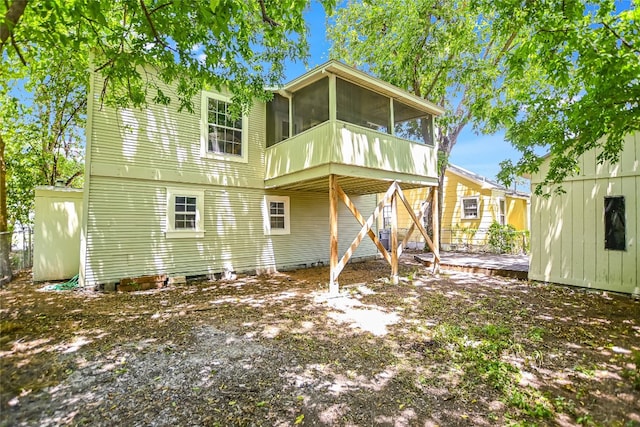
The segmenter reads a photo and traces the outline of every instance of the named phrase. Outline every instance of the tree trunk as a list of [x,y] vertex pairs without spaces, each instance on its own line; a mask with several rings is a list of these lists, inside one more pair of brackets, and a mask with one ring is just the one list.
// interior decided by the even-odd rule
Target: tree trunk
[[8,229],[7,203],[6,186],[5,141],[0,133],[0,287],[11,280],[12,274],[10,259],[11,237],[12,236]]

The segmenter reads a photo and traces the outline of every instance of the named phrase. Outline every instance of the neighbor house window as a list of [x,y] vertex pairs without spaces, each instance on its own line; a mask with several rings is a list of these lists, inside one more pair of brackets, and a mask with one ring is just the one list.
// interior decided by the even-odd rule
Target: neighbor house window
[[506,204],[505,199],[498,199],[498,218],[500,225],[505,225],[506,223]]
[[196,230],[196,216],[197,198],[188,196],[175,196],[174,201],[175,199],[174,228],[177,230]]
[[623,196],[616,196],[614,197],[605,197],[604,202],[605,237],[605,249],[616,250],[626,250],[626,232],[625,209],[625,200]]
[[265,234],[290,234],[290,213],[289,196],[265,196],[264,217],[264,224]]
[[199,190],[172,188],[167,188],[167,213],[165,234],[167,238],[199,238],[204,237],[203,215],[204,199],[204,192]]
[[203,154],[207,157],[246,162],[247,160],[247,147],[246,117],[242,116],[236,117],[232,109],[231,99],[225,96],[209,92],[203,92],[202,97],[202,148]]
[[391,227],[391,221],[392,211],[390,203],[383,206],[383,229],[387,229]]
[[462,219],[475,219],[479,218],[479,197],[466,197],[462,199]]

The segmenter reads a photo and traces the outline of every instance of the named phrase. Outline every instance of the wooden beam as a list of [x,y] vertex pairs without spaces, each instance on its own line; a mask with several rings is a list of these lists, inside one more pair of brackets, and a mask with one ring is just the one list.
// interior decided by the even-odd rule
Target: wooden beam
[[394,181],[394,192],[391,199],[391,234],[390,238],[391,256],[391,284],[397,285],[399,281],[398,252],[398,221],[397,198],[398,193],[397,192],[399,188]]
[[[407,244],[410,238],[410,237],[416,228],[416,224],[413,220],[409,228],[405,237],[399,247],[399,253],[402,254],[404,248]],[[420,217],[424,217],[424,215],[426,208],[427,204],[425,203],[421,208],[419,211],[419,215],[417,215],[418,221]],[[428,246],[428,241],[427,244]]]
[[439,220],[439,191],[437,186],[432,187],[432,222],[434,246],[432,250],[434,253],[434,267],[433,272],[438,274],[440,267],[440,253]]
[[329,293],[332,295],[337,295],[339,291],[339,287],[337,279],[340,272],[338,269],[338,203],[337,180],[335,175],[331,174],[329,177],[329,203],[330,249],[330,276]]
[[[436,262],[439,263],[440,261],[439,251],[434,244],[428,234],[426,230],[422,225],[420,221],[416,216],[411,205],[409,203],[403,193],[400,187],[398,185],[397,195],[403,203],[413,221],[413,223],[409,229],[408,233],[411,233],[416,226],[425,239],[427,244],[434,254]],[[426,203],[419,211],[422,217],[426,208]],[[411,234],[409,234],[404,238],[406,239]],[[403,241],[403,245],[406,243]]]
[[[361,225],[365,225],[366,222],[360,213],[355,205],[348,196],[342,189],[339,184],[337,186],[338,196],[351,212],[356,219]],[[390,255],[382,243],[378,238],[373,230],[369,229],[368,234],[386,261],[391,265],[391,259]]]
[[338,275],[339,275],[355,250],[358,247],[362,240],[368,233],[371,229],[376,219],[383,209],[385,204],[392,196],[395,190],[394,184],[392,184],[385,194],[382,200],[378,204],[374,211],[364,224],[358,234],[354,239],[351,245],[339,262],[337,264],[334,269],[332,268],[334,280],[337,280]]

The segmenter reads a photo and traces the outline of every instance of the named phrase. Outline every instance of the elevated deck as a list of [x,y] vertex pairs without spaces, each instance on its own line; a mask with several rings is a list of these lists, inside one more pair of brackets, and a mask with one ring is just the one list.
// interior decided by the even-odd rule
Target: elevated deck
[[273,188],[328,192],[328,176],[334,174],[341,177],[339,182],[345,191],[351,194],[364,194],[384,192],[394,180],[406,189],[437,185],[438,179],[436,168],[437,162],[435,147],[410,141],[350,123],[335,120],[326,122],[268,148],[265,154],[265,188]]

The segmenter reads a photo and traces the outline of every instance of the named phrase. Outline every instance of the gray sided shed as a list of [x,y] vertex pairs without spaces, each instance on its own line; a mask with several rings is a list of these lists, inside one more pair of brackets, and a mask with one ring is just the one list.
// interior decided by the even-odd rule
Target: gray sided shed
[[[638,246],[640,214],[640,132],[626,136],[619,163],[615,164],[606,163],[598,164],[596,151],[587,152],[579,159],[580,173],[565,180],[562,186],[566,193],[560,195],[554,194],[547,198],[531,194],[531,255],[529,273],[529,279],[625,293],[640,294],[640,250]],[[548,168],[548,159],[531,179],[532,189],[543,180]]]

